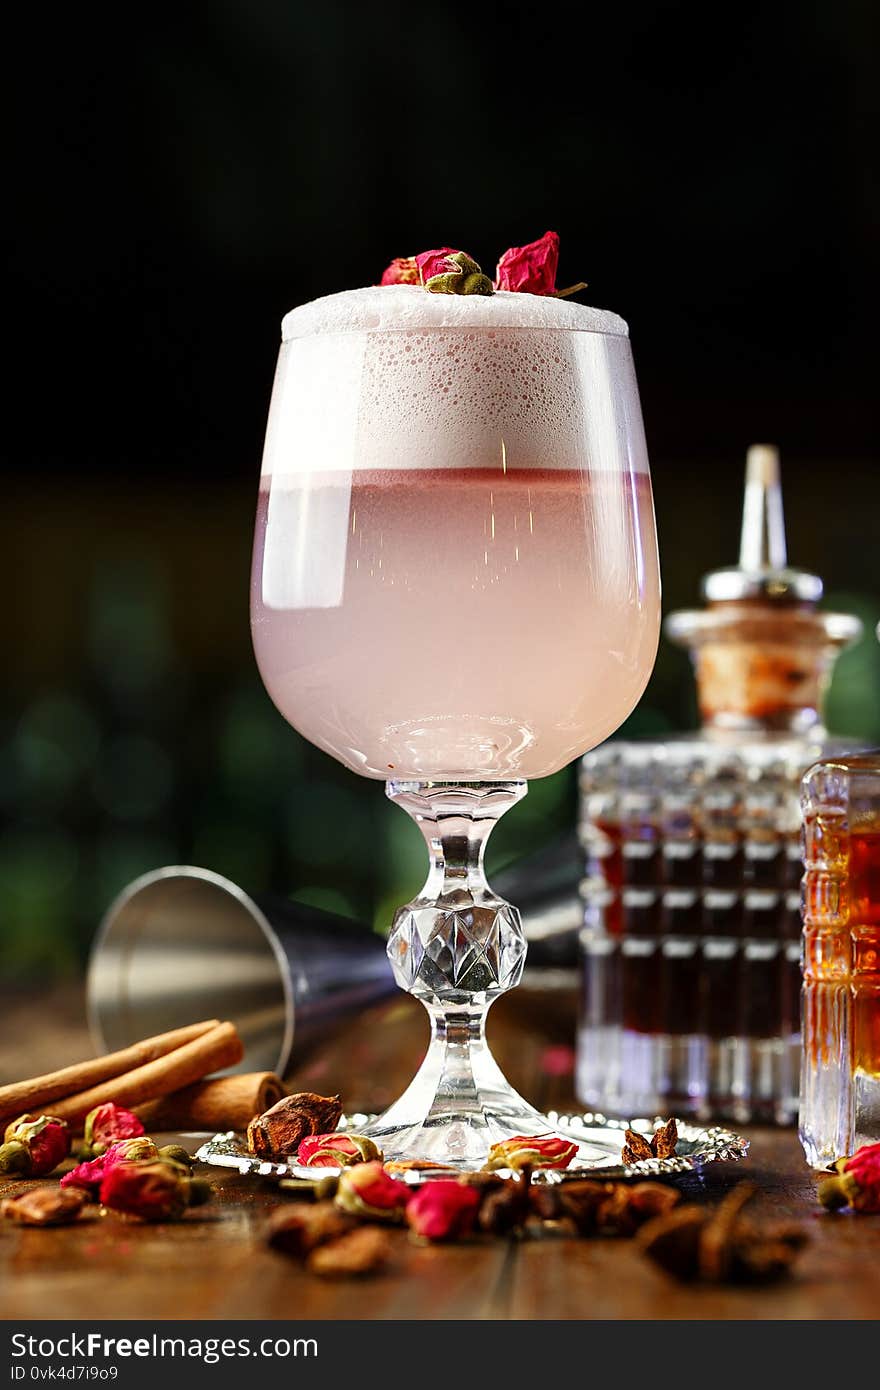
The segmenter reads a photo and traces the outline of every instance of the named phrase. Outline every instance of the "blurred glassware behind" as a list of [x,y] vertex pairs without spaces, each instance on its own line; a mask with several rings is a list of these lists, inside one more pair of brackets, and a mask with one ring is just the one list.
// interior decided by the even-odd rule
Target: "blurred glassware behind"
[[661,741],[609,743],[583,758],[581,834],[586,853],[583,1005],[578,1049],[577,1094],[590,1108],[627,1115],[668,1113],[791,1123],[796,1117],[799,1064],[800,858],[798,787],[803,770],[828,747],[821,706],[834,657],[862,631],[858,617],[818,611],[822,580],[787,565],[778,455],[774,447],[755,445],[748,452],[739,567],[715,570],[703,579],[704,609],[671,614],[665,626],[671,640],[690,649],[695,664],[702,728],[698,735]]
[[209,1017],[234,1021],[246,1050],[237,1071],[273,1070],[283,1077],[293,1051],[298,1063],[309,1045],[332,1030],[342,1018],[363,1009],[396,989],[382,938],[360,924],[304,904],[282,900],[258,905],[234,883],[203,868],[170,865],[142,876],[122,891],[107,911],[92,949],[87,988],[89,1023],[98,1049],[119,1049],[141,1039]]
[[803,778],[801,805],[804,829],[804,966],[800,1133],[807,1160],[819,1169],[867,1144],[880,1141],[880,754],[874,753],[819,762]]

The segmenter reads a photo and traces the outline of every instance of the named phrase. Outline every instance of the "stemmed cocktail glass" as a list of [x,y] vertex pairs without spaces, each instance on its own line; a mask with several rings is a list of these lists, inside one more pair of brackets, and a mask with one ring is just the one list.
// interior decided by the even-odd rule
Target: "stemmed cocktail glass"
[[387,794],[416,820],[428,847],[431,869],[421,893],[395,915],[387,948],[399,985],[423,1001],[432,1023],[426,1060],[405,1093],[369,1130],[389,1159],[420,1159],[472,1168],[502,1139],[550,1132],[550,1123],[511,1088],[492,1058],[483,1033],[488,1006],[521,978],[526,946],[517,910],[493,894],[482,869],[483,849],[497,819],[526,793],[528,779],[551,774],[611,734],[639,700],[653,666],[659,629],[659,576],[652,499],[638,395],[626,327],[615,315],[552,299],[506,292],[480,298],[432,295],[415,285],[394,285],[330,296],[287,315],[269,420],[258,511],[252,587],[252,625],[256,656],[266,688],[280,711],[302,735],[361,775],[386,781]]

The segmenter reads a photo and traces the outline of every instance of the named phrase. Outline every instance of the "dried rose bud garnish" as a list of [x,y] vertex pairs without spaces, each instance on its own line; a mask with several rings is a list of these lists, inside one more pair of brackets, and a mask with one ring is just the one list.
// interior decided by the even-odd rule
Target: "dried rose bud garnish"
[[78,1218],[86,1201],[85,1194],[75,1189],[65,1190],[54,1186],[32,1189],[18,1196],[4,1199],[0,1204],[0,1216],[22,1225],[43,1226],[69,1224]]
[[51,1173],[68,1154],[70,1149],[70,1136],[66,1122],[51,1116],[24,1114],[7,1126],[4,1137],[5,1141],[0,1148],[0,1173],[16,1173],[24,1177],[41,1177]]
[[308,1091],[285,1097],[268,1110],[250,1122],[247,1133],[247,1146],[252,1153],[265,1158],[289,1156],[296,1153],[303,1139],[309,1136],[326,1134],[334,1130],[342,1114],[342,1102],[340,1096],[326,1097]]
[[109,1102],[90,1111],[84,1122],[84,1152],[93,1157],[97,1157],[108,1149],[113,1144],[123,1140],[142,1136],[145,1132],[144,1125],[137,1115],[121,1106]]
[[518,1136],[493,1145],[488,1154],[485,1170],[509,1169],[516,1172],[526,1167],[550,1169],[565,1169],[578,1152],[578,1142],[565,1140],[554,1135],[543,1136]]
[[386,1173],[380,1160],[358,1164],[345,1170],[340,1176],[335,1201],[338,1208],[352,1215],[385,1220],[397,1220],[402,1218],[403,1210],[411,1196],[412,1189],[402,1182],[396,1181]]
[[854,1155],[838,1159],[833,1166],[838,1176],[827,1178],[820,1183],[817,1194],[821,1204],[829,1210],[837,1210],[848,1207],[859,1213],[880,1213],[880,1142],[860,1147]]
[[178,1219],[190,1205],[200,1205],[210,1197],[210,1189],[204,1181],[186,1177],[178,1165],[161,1160],[144,1162],[118,1162],[111,1167],[100,1186],[100,1203],[109,1210],[150,1222]]
[[145,1136],[121,1141],[96,1158],[79,1164],[60,1179],[61,1188],[79,1188],[96,1198],[105,1177],[116,1164],[123,1162],[139,1162],[156,1160],[161,1156],[153,1140]]
[[454,1239],[469,1235],[473,1230],[482,1200],[482,1193],[474,1187],[447,1180],[424,1183],[410,1198],[406,1207],[406,1221],[416,1235],[429,1240],[443,1240]]
[[419,269],[415,257],[402,257],[393,259],[382,275],[379,285],[408,284],[417,286],[420,284]]
[[335,1133],[310,1136],[301,1142],[297,1151],[296,1162],[304,1167],[345,1167],[384,1158],[382,1153],[372,1141],[364,1136]]
[[505,291],[556,297],[566,297],[586,287],[583,281],[560,291],[555,285],[559,254],[559,237],[556,232],[548,231],[540,239],[521,247],[511,247],[501,256],[496,269],[495,289]]
[[424,252],[415,257],[421,283],[430,293],[491,295],[493,291],[492,281],[482,271],[479,265],[467,253],[447,247]]

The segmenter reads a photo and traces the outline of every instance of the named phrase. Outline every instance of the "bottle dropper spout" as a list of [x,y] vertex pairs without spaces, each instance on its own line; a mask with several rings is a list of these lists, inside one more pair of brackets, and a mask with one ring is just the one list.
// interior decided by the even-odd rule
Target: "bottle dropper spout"
[[755,443],[747,451],[745,488],[739,561],[739,568],[747,574],[757,574],[770,570],[784,570],[787,563],[787,555],[778,448],[771,445]]

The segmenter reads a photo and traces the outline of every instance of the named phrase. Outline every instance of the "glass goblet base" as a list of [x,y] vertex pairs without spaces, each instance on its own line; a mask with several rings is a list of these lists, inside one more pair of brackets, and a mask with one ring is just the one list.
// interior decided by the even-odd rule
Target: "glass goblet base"
[[[526,794],[526,782],[388,782],[387,795],[411,814],[426,840],[432,865],[422,893],[395,914],[387,949],[398,985],[422,1001],[431,1019],[431,1038],[424,1062],[403,1095],[365,1130],[389,1160],[448,1165],[468,1170],[483,1166],[493,1145],[520,1136],[552,1135],[557,1132],[550,1121],[515,1091],[496,1064],[485,1037],[486,1013],[496,998],[520,982],[527,946],[518,911],[491,891],[484,874],[483,857],[488,836],[502,814]],[[591,1145],[581,1143],[573,1166],[590,1163]]]

